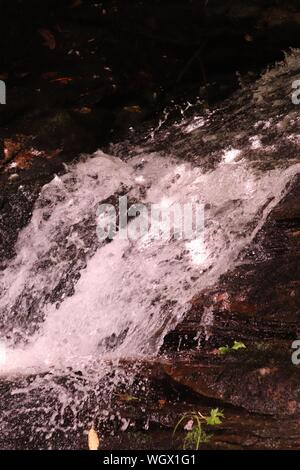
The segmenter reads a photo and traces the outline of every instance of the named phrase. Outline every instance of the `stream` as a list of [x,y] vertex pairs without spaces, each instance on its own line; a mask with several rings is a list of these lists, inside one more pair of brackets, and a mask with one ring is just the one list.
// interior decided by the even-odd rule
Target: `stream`
[[[234,103],[229,101],[212,112],[196,110],[180,120],[164,123],[149,137],[140,139],[139,143],[122,143],[91,155],[83,155],[78,162],[66,165],[64,174],[57,175],[40,190],[28,225],[20,231],[15,248],[16,256],[6,261],[0,276],[0,387],[2,395],[0,410],[0,447],[6,448],[11,440],[31,448],[59,448],[62,435],[67,435],[71,444],[74,435],[83,435],[91,426],[97,416],[107,417],[107,409],[117,386],[134,383],[139,361],[156,361],[167,334],[176,328],[190,310],[193,297],[218,283],[220,278],[245,261],[245,251],[261,231],[272,212],[288,193],[300,169],[299,156],[295,153],[280,156],[277,140],[287,141],[294,149],[300,144],[299,119],[289,100],[291,76],[298,74],[299,53],[294,51],[283,64],[265,74],[257,83],[239,91]],[[171,236],[154,240],[149,233],[132,239],[99,240],[97,236],[97,206],[108,202],[118,208],[119,196],[125,195],[131,203],[143,203],[147,208],[154,204],[169,208],[190,203],[200,204],[204,209],[204,229],[194,237],[177,239]],[[138,215],[128,224],[138,224]],[[132,366],[125,368],[121,365],[125,360]],[[246,111],[248,105],[255,109],[251,114]],[[226,129],[227,119],[233,130]]]

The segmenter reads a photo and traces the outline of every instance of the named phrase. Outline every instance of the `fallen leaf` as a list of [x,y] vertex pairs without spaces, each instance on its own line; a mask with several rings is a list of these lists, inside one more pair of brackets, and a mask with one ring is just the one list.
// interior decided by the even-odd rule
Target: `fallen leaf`
[[75,108],[74,111],[79,113],[82,114],[87,114],[91,113],[92,109],[91,111],[91,108],[85,106],[80,108]]
[[41,75],[42,79],[48,80],[56,78],[58,76],[58,72],[50,71],[48,72],[46,72]]
[[73,81],[73,78],[71,77],[58,77],[60,78],[56,78],[52,80],[51,81],[51,82],[56,83],[63,84],[61,85],[66,85]]
[[41,29],[38,30],[38,33],[43,37],[44,41],[44,45],[50,49],[53,50],[56,48],[56,40],[54,36],[49,30],[41,28]]
[[93,427],[92,427],[89,432],[88,435],[88,444],[89,450],[98,450],[100,445],[100,441],[97,433]]
[[34,156],[30,151],[25,151],[23,152],[19,152],[17,156],[15,157],[15,161],[17,168],[22,169],[27,169],[31,167]]
[[140,113],[141,111],[141,109],[139,105],[134,105],[132,106],[125,106],[123,109],[128,112],[135,113]]
[[7,162],[11,160],[11,159],[15,157],[21,149],[22,147],[22,143],[19,141],[14,141],[10,139],[4,139],[4,158],[5,162]]
[[161,400],[158,400],[159,408],[163,408],[166,404],[166,400],[162,399],[159,399]]

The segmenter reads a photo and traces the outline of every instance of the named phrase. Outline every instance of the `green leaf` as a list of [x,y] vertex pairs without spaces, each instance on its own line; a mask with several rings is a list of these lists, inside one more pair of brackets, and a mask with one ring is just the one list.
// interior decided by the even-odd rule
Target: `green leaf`
[[225,346],[219,347],[218,350],[220,353],[221,354],[225,354],[229,352],[230,351],[230,347],[227,345]]
[[206,418],[206,422],[207,424],[212,426],[217,425],[222,423],[221,417],[222,418],[224,418],[224,415],[222,411],[217,408],[216,409],[212,409],[209,417]]
[[237,350],[246,348],[246,346],[243,342],[235,341],[234,342],[234,343],[231,349],[233,350]]
[[231,351],[235,351],[237,350],[246,348],[246,346],[243,342],[235,341],[232,347],[227,346],[229,345],[223,346],[218,348],[219,353],[221,354],[225,354]]

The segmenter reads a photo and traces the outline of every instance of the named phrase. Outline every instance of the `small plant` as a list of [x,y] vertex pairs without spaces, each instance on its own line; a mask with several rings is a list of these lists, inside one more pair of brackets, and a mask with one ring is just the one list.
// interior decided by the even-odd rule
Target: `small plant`
[[215,426],[222,423],[222,418],[224,418],[223,412],[217,408],[216,409],[212,409],[209,416],[204,416],[199,412],[194,411],[190,412],[184,413],[177,423],[173,431],[173,439],[179,428],[183,429],[186,433],[183,439],[183,450],[198,450],[201,444],[208,442],[212,436],[211,434],[207,434],[207,432],[203,429],[203,425]]
[[235,341],[234,340],[234,344],[231,347],[227,345],[225,346],[219,347],[218,350],[220,353],[221,354],[225,354],[229,352],[234,351],[241,349],[245,349],[246,347],[246,346],[243,342]]

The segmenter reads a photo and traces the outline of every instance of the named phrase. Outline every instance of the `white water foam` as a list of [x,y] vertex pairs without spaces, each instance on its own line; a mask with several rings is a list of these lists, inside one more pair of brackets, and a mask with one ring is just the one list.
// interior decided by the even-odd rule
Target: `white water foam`
[[[152,154],[137,155],[126,162],[98,151],[94,156],[71,167],[64,176],[56,178],[44,188],[34,210],[30,224],[21,232],[17,245],[17,255],[1,276],[2,292],[0,307],[12,323],[9,313],[17,298],[22,317],[27,315],[28,295],[39,300],[37,317],[27,319],[29,323],[36,322],[36,327],[32,334],[22,332],[27,342],[20,344],[15,340],[23,329],[16,321],[9,340],[2,338],[6,346],[6,354],[0,370],[4,374],[46,371],[52,368],[64,369],[69,366],[83,369],[91,360],[99,363],[102,359],[144,357],[156,354],[166,333],[179,322],[187,310],[192,296],[212,284],[238,261],[239,255],[263,225],[269,213],[285,194],[286,186],[300,170],[299,163],[286,168],[256,173],[243,159],[228,163],[224,160],[213,170],[205,172],[175,158]],[[204,240],[152,240],[144,236],[135,241],[117,239],[103,246],[98,242],[94,225],[81,232],[78,228],[96,217],[96,205],[121,189],[127,188],[128,196],[146,203],[160,203],[166,199],[169,204],[197,202],[205,204],[205,221]],[[54,304],[49,301],[49,294],[57,285],[69,261],[61,258],[57,246],[72,247],[75,258],[89,249],[88,243],[93,243],[95,247],[71,295],[62,297],[60,303]],[[85,240],[86,230],[93,232],[92,239]],[[50,263],[39,264],[39,260],[53,258]],[[67,234],[62,242],[62,235]]]

